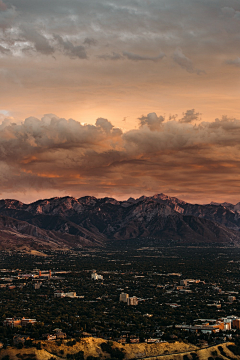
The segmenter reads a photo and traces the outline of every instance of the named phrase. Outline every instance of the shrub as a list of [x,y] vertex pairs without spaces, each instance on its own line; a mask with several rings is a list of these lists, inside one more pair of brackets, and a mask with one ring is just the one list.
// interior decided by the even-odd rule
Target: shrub
[[211,352],[212,356],[217,356],[217,352],[218,351],[214,350]]
[[218,348],[222,356],[223,355],[224,357],[228,357],[225,352],[222,346],[218,346]]
[[227,345],[227,348],[235,355],[240,355],[240,347],[235,345]]
[[84,352],[82,351],[77,352],[79,353],[71,354],[67,354],[67,359],[82,360],[84,360]]
[[199,359],[197,354],[195,353],[191,353],[192,359],[194,360],[198,360]]
[[106,342],[100,344],[102,351],[109,353],[111,355],[111,359],[115,358],[116,359],[120,360],[124,359],[124,352],[121,350],[117,348],[113,349],[112,347],[113,343],[111,342],[104,343]]
[[74,346],[76,344],[76,340],[75,339],[73,340],[68,341],[66,345],[69,346]]
[[110,344],[110,342],[104,342],[100,344],[100,346],[102,350],[102,351],[106,352],[110,354],[112,350],[112,348]]
[[39,350],[43,349],[42,348],[42,346],[40,342],[39,341],[36,345],[36,349]]
[[28,347],[32,347],[33,346],[32,341],[33,340],[26,340],[25,342],[25,346]]

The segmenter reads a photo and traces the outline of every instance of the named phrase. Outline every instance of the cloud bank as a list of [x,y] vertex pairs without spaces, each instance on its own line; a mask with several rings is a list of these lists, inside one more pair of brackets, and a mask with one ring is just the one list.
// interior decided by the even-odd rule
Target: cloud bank
[[[165,121],[163,116],[158,116],[155,112],[139,118],[140,128],[124,132],[120,129],[115,127],[109,120],[102,118],[97,119],[95,125],[84,125],[72,119],[68,120],[49,114],[40,119],[31,116],[19,125],[6,118],[0,125],[0,187],[2,193],[41,191],[52,190],[80,196],[87,193],[95,195],[104,194],[118,196],[123,196],[163,191],[188,196],[215,196],[220,191],[227,196],[234,196],[239,193],[240,141],[240,120],[229,118],[225,116],[210,123],[202,122],[193,125],[190,121]],[[187,110],[184,118],[199,116],[192,110]]]

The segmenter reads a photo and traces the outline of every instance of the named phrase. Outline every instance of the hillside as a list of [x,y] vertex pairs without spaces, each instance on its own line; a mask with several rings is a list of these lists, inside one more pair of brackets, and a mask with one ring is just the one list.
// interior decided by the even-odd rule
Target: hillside
[[204,205],[192,204],[161,194],[150,197],[141,196],[138,200],[130,198],[126,201],[118,201],[112,198],[105,198],[99,199],[88,196],[77,199],[72,197],[56,198],[42,200],[29,204],[24,204],[16,200],[0,200],[0,249],[13,248],[17,246],[35,250],[48,249],[108,246],[109,240],[117,246],[118,241],[140,239],[147,244],[149,241],[159,245],[213,245],[240,246],[240,216],[239,205],[223,204],[212,204]]
[[[176,343],[140,344],[130,344],[122,345],[118,343],[113,343],[112,350],[117,349],[124,353],[124,360],[137,359],[143,358],[152,359],[192,360],[223,359],[240,359],[240,356],[234,355],[232,351],[229,350],[229,345],[235,345],[232,343],[226,343],[219,345],[202,349],[190,344],[175,342]],[[90,356],[99,359],[106,359],[110,358],[110,354],[102,350],[100,345],[107,342],[106,340],[95,338],[85,338],[72,347],[67,346],[64,344],[58,347],[54,341],[42,342],[43,350],[37,350],[34,348],[28,348],[18,349],[9,347],[5,350],[0,350],[0,358],[1,360],[8,355],[10,360],[47,360],[54,359],[58,360],[67,358],[67,354],[73,355],[83,351],[84,353],[84,359],[86,359]]]

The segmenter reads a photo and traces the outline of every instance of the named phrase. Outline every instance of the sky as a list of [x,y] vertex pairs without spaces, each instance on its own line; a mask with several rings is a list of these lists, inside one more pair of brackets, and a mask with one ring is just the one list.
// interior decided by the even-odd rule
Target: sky
[[235,204],[240,201],[240,6],[239,0],[19,0],[0,0],[0,197],[18,199],[24,202],[58,196],[80,196],[113,197],[120,199],[162,193],[195,203],[221,202],[227,201]]

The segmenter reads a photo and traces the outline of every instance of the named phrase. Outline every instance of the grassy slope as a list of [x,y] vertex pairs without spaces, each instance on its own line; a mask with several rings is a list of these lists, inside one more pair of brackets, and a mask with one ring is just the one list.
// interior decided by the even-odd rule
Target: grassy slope
[[[200,349],[193,345],[176,342],[175,343],[145,344],[129,344],[123,345],[116,343],[113,344],[113,348],[117,347],[125,352],[125,360],[129,359],[140,358],[145,356],[150,358],[159,355],[159,359],[174,360],[183,360],[184,355],[187,355],[189,360],[193,359],[191,353],[196,353],[199,360],[206,360],[211,356],[215,357],[217,356],[223,359],[240,359],[240,356],[236,356],[227,349],[226,344],[221,344],[222,347],[227,357],[222,356],[218,348],[220,345],[205,349]],[[66,346],[65,341],[61,346],[57,346],[54,341],[42,341],[43,349],[41,350],[37,350],[33,347],[28,349],[24,348],[20,350],[15,348],[8,348],[0,351],[0,359],[9,354],[10,360],[26,360],[29,358],[40,360],[48,360],[53,356],[58,360],[66,358],[66,355],[76,353],[79,351],[84,351],[85,359],[89,356],[100,357],[103,359],[110,356],[106,353],[102,352],[100,344],[107,341],[97,338],[86,338],[77,343],[75,346],[71,347]],[[213,350],[217,351],[217,355],[213,356],[212,354]],[[64,355],[60,355],[60,350],[64,350]],[[29,357],[30,354],[35,354],[35,357]]]

